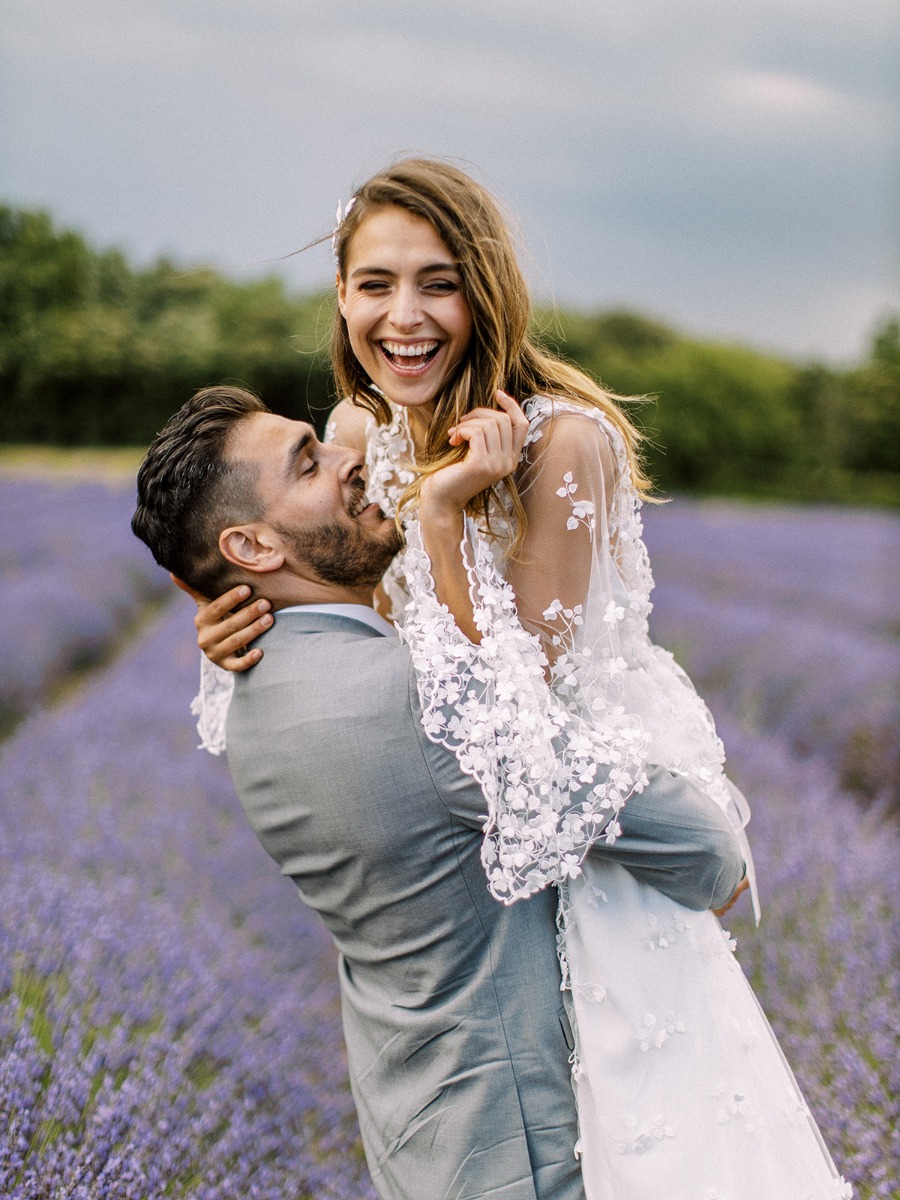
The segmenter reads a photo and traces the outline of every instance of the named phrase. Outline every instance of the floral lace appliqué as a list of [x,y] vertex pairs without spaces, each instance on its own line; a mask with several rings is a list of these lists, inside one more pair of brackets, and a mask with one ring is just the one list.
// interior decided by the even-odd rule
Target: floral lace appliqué
[[569,499],[572,509],[572,515],[567,519],[566,526],[567,530],[574,531],[580,526],[584,526],[593,538],[595,530],[595,506],[593,501],[578,500],[574,498],[579,486],[574,481],[572,472],[565,472],[563,486],[555,493],[560,497]]
[[645,1013],[642,1022],[642,1027],[637,1039],[641,1051],[645,1053],[653,1049],[661,1049],[674,1035],[687,1032],[685,1022],[678,1019],[671,1013],[661,1019],[650,1013]]
[[667,949],[674,945],[682,934],[692,926],[685,914],[684,910],[676,910],[663,925],[655,914],[647,914],[647,944],[651,950]]
[[616,708],[584,722],[546,685],[546,660],[537,640],[519,624],[513,592],[498,571],[486,540],[471,520],[467,520],[461,548],[465,557],[476,625],[483,638],[477,646],[462,635],[447,608],[438,603],[417,520],[409,524],[403,568],[412,596],[402,634],[413,656],[426,736],[453,751],[462,770],[479,782],[488,806],[482,857],[492,894],[507,904],[580,873],[584,853],[599,836],[612,843],[620,831],[615,817],[632,791],[644,788],[645,740],[642,725]]
[[[373,416],[368,418],[366,434],[366,480],[368,498],[379,505],[386,514],[392,516],[397,512],[401,496],[414,477],[413,465],[414,452],[405,409],[396,408],[392,410],[392,420],[386,425],[378,425]],[[397,623],[402,621],[409,595],[399,556],[389,566],[382,580],[381,588],[390,603],[390,612],[383,614]]]
[[761,1113],[750,1097],[740,1092],[733,1092],[723,1086],[716,1095],[717,1103],[715,1118],[717,1124],[722,1125],[736,1121],[749,1134],[759,1134],[765,1129],[765,1122]]
[[617,1141],[617,1149],[620,1154],[644,1154],[666,1141],[676,1136],[675,1126],[666,1120],[663,1115],[657,1114],[641,1129],[636,1118],[628,1116],[625,1120],[625,1128]]

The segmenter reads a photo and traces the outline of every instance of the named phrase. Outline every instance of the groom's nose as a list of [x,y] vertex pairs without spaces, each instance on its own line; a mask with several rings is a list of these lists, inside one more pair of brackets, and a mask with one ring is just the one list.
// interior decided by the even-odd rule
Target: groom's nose
[[348,481],[361,474],[365,464],[364,457],[356,450],[346,447],[332,447],[336,455],[337,468],[342,480]]

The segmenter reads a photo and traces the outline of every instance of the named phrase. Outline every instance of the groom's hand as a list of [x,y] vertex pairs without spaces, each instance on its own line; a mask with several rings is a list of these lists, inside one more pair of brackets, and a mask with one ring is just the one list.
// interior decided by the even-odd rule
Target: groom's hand
[[744,875],[731,897],[726,904],[719,908],[712,910],[717,917],[722,917],[732,908],[738,899],[749,887],[749,879],[746,870]]

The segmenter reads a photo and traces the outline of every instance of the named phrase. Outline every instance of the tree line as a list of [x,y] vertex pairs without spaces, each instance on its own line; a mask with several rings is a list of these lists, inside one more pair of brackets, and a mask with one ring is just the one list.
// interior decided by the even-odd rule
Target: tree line
[[[119,250],[94,250],[75,232],[56,228],[47,213],[0,207],[0,381],[5,401],[0,411],[0,442],[70,445],[146,445],[175,409],[197,388],[214,382],[239,382],[256,390],[275,411],[321,425],[334,400],[327,353],[333,301],[331,295],[292,296],[278,276],[240,283],[204,267],[186,269],[164,258],[144,270],[133,269]],[[900,439],[896,434],[900,403],[900,319],[889,315],[876,329],[865,362],[844,371],[818,363],[797,363],[745,347],[686,337],[663,324],[631,312],[586,313],[537,311],[534,330],[545,344],[621,394],[645,397],[629,409],[645,436],[649,470],[662,489],[885,503],[900,502]]]

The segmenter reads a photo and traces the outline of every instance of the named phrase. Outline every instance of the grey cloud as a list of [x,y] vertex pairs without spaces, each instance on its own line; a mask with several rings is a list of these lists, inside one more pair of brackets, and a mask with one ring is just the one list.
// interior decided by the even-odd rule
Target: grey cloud
[[[231,270],[285,253],[327,231],[339,195],[401,151],[435,153],[464,159],[521,217],[537,289],[590,306],[622,301],[706,333],[746,337],[799,353],[854,355],[880,307],[900,303],[892,246],[897,98],[892,72],[898,20],[889,0],[751,0],[738,7],[716,0],[650,0],[631,6],[608,0],[455,0],[452,10],[411,0],[338,0],[331,4],[277,0],[252,8],[240,0],[150,0],[127,6],[113,0],[6,0],[0,127],[10,199],[43,204],[102,244],[117,242],[146,259],[163,250],[188,260],[211,259]],[[315,251],[283,266],[290,279],[305,286],[329,281],[328,253]]]

